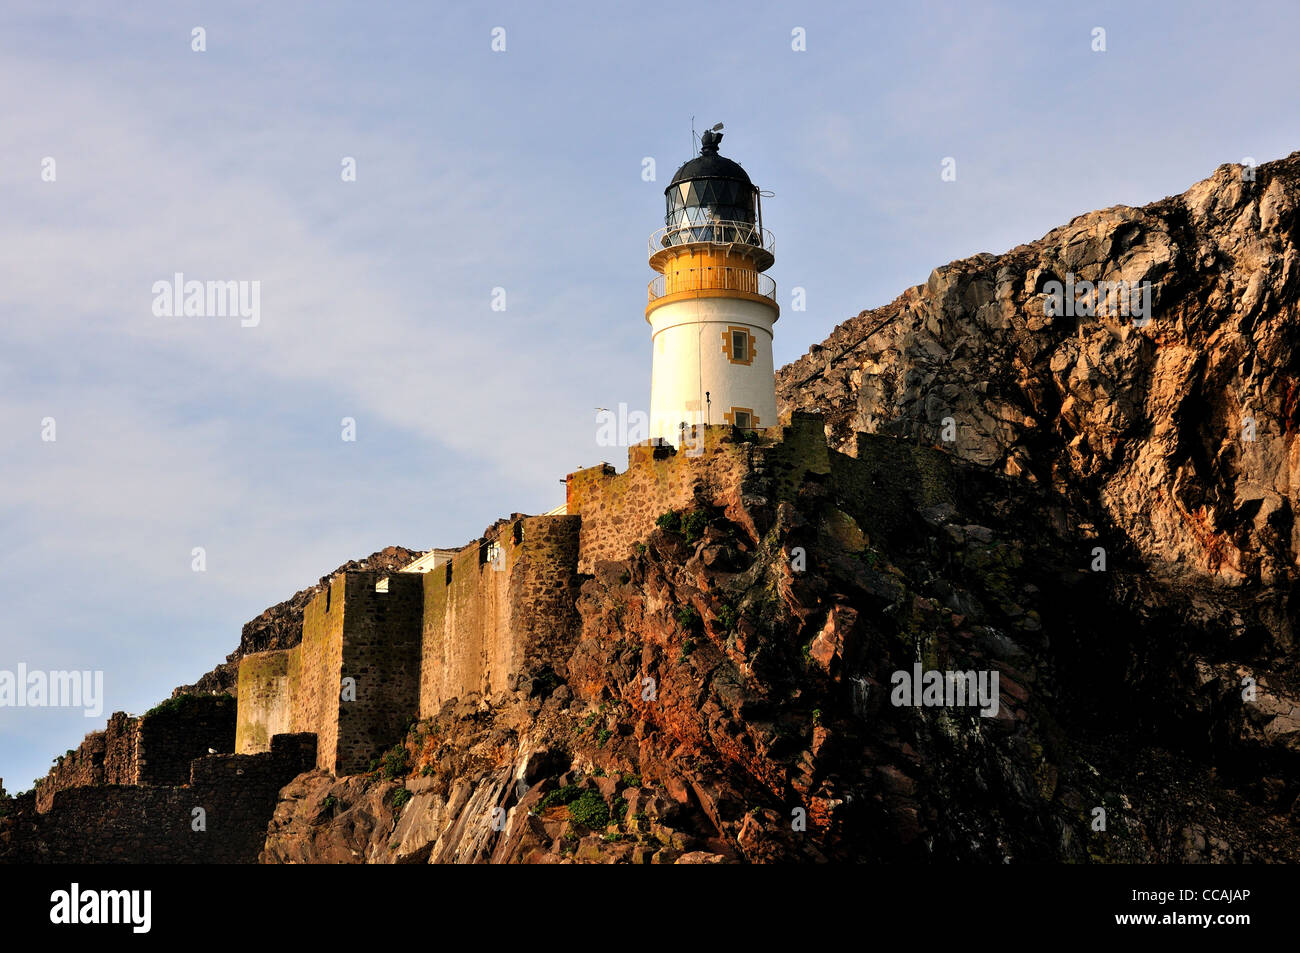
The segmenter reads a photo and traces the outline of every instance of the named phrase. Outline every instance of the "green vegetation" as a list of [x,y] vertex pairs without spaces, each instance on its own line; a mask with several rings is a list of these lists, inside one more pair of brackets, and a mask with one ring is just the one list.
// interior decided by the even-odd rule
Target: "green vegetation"
[[334,796],[330,795],[323,800],[322,805],[325,810],[332,810],[338,803],[337,799]]
[[687,543],[692,543],[701,538],[708,522],[708,516],[703,510],[695,510],[681,520],[682,533]]
[[[205,704],[215,696],[202,696],[186,693],[166,700],[148,710],[143,717],[148,717],[164,714],[179,714],[191,711],[195,708]],[[235,698],[229,692],[215,697],[215,704],[235,704]]]
[[393,804],[394,808],[399,810],[404,805],[411,799],[412,795],[411,791],[404,787],[396,790],[393,797]]
[[536,811],[540,812],[557,805],[567,805],[578,798],[580,790],[576,784],[570,783],[554,790],[545,795],[538,804]]
[[405,776],[409,771],[409,755],[404,745],[398,745],[385,753],[379,766],[382,772],[383,777],[390,780]]
[[671,510],[657,517],[656,525],[666,531],[681,534],[687,543],[692,543],[701,538],[708,523],[708,514],[702,510],[695,510],[685,514],[676,510]]
[[874,569],[881,563],[881,557],[879,553],[869,548],[856,552],[851,552],[850,555],[855,558],[866,564],[868,568]]
[[612,731],[607,728],[601,728],[597,733],[598,747],[603,748],[612,735]]
[[720,609],[717,616],[718,620],[724,631],[729,632],[733,631],[739,618],[739,614],[735,608],[728,603],[724,603]]
[[656,526],[669,532],[677,533],[681,533],[681,515],[679,511],[674,510],[670,510],[659,516],[656,521]]
[[626,786],[633,787],[640,787],[642,783],[642,780],[640,776],[632,773],[624,773],[620,776],[622,781]]
[[679,626],[688,631],[694,632],[699,630],[701,625],[701,618],[699,613],[692,605],[686,605],[679,608],[675,615],[676,620]]
[[598,791],[592,790],[586,790],[568,805],[571,819],[577,824],[592,830],[602,829],[608,825],[610,817],[609,809]]

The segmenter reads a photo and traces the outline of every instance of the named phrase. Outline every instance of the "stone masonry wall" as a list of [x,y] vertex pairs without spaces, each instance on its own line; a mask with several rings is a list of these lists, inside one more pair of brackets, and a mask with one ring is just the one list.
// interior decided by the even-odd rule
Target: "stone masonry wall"
[[[243,754],[265,751],[276,735],[289,731],[316,734],[318,767],[340,775],[367,771],[372,760],[399,739],[418,709],[423,596],[423,575],[352,570],[339,574],[305,607],[302,642],[292,649],[244,656],[239,669],[239,710],[236,748]],[[342,698],[345,678],[354,679],[349,698]],[[375,588],[386,577],[386,590]]]
[[[21,854],[30,862],[81,863],[256,863],[281,788],[295,776],[312,768],[315,760],[314,736],[280,735],[273,738],[270,752],[253,755],[216,755],[194,760],[185,786],[92,786],[60,791],[54,796],[51,811],[38,816],[34,829],[23,833],[29,842]],[[195,830],[195,808],[202,808],[204,830]]]
[[508,675],[524,674],[546,666],[559,671],[572,653],[582,623],[576,606],[581,580],[577,570],[581,521],[577,516],[566,516],[525,518],[523,525],[522,553],[512,569],[509,594],[511,637],[513,646]]
[[420,716],[432,715],[450,698],[489,691],[494,670],[503,664],[491,649],[502,642],[508,616],[507,596],[510,570],[518,556],[518,547],[511,545],[508,532],[500,558],[491,561],[486,558],[494,539],[482,539],[461,550],[444,566],[422,576],[425,590],[420,690]]
[[[356,679],[355,701],[342,701],[339,705],[338,738],[334,764],[320,764],[337,774],[353,774],[367,771],[372,760],[402,738],[409,723],[416,717],[419,705],[423,593],[423,577],[418,574],[394,573],[387,575],[387,591],[376,591],[376,585],[386,575],[378,572],[346,572],[345,613],[341,677]],[[336,697],[340,679],[334,680]]]
[[45,778],[37,785],[36,794],[37,811],[44,812],[49,810],[56,792],[76,787],[111,784],[134,784],[137,780],[137,750],[139,719],[128,716],[125,712],[115,712],[110,716],[106,729],[89,733],[78,748],[58,761]]
[[331,579],[328,586],[309,603],[304,612],[301,644],[289,650],[287,667],[290,690],[291,723],[293,732],[308,732],[317,735],[317,762],[319,767],[332,771],[337,760],[339,711],[342,667],[345,609],[346,574],[338,574]]
[[213,696],[183,696],[166,703],[140,719],[138,747],[138,769],[135,783],[142,785],[181,785],[189,779],[191,762],[208,754],[209,749],[222,753],[234,752],[237,701],[229,695]]
[[482,539],[459,551],[446,566],[424,575],[424,608],[419,710],[421,717],[431,716],[449,699],[503,690],[525,668],[560,662],[576,636],[576,564],[579,520],[571,516],[516,517],[496,524]]
[[609,464],[577,471],[567,477],[567,512],[581,518],[579,572],[592,573],[597,561],[626,559],[632,547],[650,533],[662,513],[708,505],[723,507],[731,519],[744,520],[741,502],[747,480],[759,472],[774,478],[777,496],[792,494],[807,471],[829,474],[829,459],[820,415],[796,412],[787,424],[760,431],[760,441],[746,441],[730,425],[696,426],[691,433],[697,449],[676,449],[647,442],[628,448],[628,469],[618,474]]
[[238,754],[250,754],[269,750],[272,736],[290,731],[292,727],[292,708],[289,674],[290,651],[281,650],[249,654],[242,657],[239,664],[237,685],[238,703],[235,750]]
[[119,711],[111,716],[104,731],[91,732],[72,754],[64,756],[37,786],[37,811],[48,811],[57,792],[80,787],[110,785],[171,785],[184,783],[189,775],[190,761],[207,754],[209,748],[223,753],[234,750],[236,704],[227,696],[182,696],[137,719]]
[[700,425],[692,430],[701,445],[698,450],[676,450],[670,446],[656,446],[648,442],[628,447],[628,468],[620,474],[607,464],[578,471],[567,476],[567,513],[581,517],[579,572],[591,574],[597,561],[625,559],[635,543],[646,536],[654,527],[658,517],[669,510],[689,508],[714,497],[727,487],[737,487],[748,459],[748,446],[731,441],[732,427]]

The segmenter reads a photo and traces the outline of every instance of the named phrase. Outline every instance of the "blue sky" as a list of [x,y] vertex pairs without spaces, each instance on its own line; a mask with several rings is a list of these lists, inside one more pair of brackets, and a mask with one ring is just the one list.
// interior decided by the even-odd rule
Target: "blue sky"
[[[726,122],[723,148],[766,190],[765,223],[777,236],[774,275],[785,306],[777,330],[777,364],[793,360],[849,316],[889,301],[947,261],[1032,240],[1083,211],[1177,194],[1224,162],[1277,159],[1297,147],[1296,10],[1284,4],[643,4],[195,3],[5,2],[0,18],[0,546],[0,669],[102,669],[108,711],[140,712],[219,662],[237,643],[241,624],[346,560],[395,543],[414,548],[460,545],[510,511],[540,512],[562,501],[564,473],[624,454],[596,445],[595,408],[649,403],[646,236],[663,221],[663,187],[690,153],[690,129]],[[0,708],[0,777],[17,792],[102,721],[68,710]],[[151,285],[179,271],[194,279],[260,281],[261,324],[244,329],[235,318],[155,318]],[[807,311],[788,308],[791,288],[806,288]],[[340,181],[342,157],[356,158],[357,181]],[[357,441],[340,440],[341,418],[356,418]],[[207,572],[191,571],[191,550],[206,549]],[[206,29],[206,52],[191,50],[192,28]],[[41,441],[43,418],[56,419],[57,441]],[[943,158],[956,159],[957,181],[940,179]],[[1096,26],[1106,29],[1106,52],[1091,51]],[[656,160],[657,182],[642,181],[644,158]],[[506,310],[491,310],[493,288],[506,289]],[[493,28],[505,28],[505,52],[491,50]],[[41,180],[44,157],[55,158],[56,181]],[[791,49],[794,28],[806,31],[806,51]]]

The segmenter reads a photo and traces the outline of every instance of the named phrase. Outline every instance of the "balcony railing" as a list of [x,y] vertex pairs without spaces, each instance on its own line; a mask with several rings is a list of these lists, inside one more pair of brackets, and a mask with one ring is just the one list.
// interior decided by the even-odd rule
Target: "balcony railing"
[[746,268],[706,266],[676,270],[666,275],[659,275],[648,284],[648,303],[675,293],[709,290],[720,290],[742,292],[758,295],[776,301],[776,283],[771,277]]
[[661,228],[652,233],[649,240],[649,254],[653,256],[669,247],[693,243],[704,243],[730,245],[737,244],[751,246],[774,254],[774,239],[770,231],[751,223],[740,221],[715,221],[697,224],[685,223]]

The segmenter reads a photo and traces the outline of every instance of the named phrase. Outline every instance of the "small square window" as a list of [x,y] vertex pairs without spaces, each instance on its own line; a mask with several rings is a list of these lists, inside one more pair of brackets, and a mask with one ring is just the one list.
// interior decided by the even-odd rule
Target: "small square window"
[[744,411],[737,411],[734,413],[735,427],[742,429],[749,429],[752,427],[750,414]]
[[732,331],[732,360],[738,362],[743,362],[748,360],[748,333],[741,331]]

